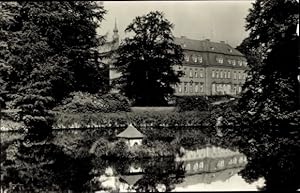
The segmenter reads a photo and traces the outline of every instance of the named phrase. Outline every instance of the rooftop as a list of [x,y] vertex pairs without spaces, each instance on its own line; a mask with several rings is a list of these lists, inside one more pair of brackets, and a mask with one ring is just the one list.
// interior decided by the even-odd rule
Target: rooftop
[[140,139],[144,137],[144,135],[139,131],[131,124],[129,124],[127,128],[122,132],[117,135],[117,137],[131,139]]
[[211,52],[224,54],[228,55],[239,56],[243,57],[243,54],[234,48],[233,48],[228,44],[223,41],[219,42],[213,42],[208,39],[204,40],[196,40],[190,39],[184,36],[180,37],[181,38],[175,37],[175,40],[174,38],[175,43],[182,46],[182,49],[198,51],[207,52]]

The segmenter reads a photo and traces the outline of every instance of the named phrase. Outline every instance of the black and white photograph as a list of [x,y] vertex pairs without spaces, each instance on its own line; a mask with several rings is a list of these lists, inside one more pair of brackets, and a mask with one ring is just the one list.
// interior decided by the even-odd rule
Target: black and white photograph
[[134,0],[130,1],[0,1],[0,193],[85,193],[140,192],[197,192],[220,191],[300,191],[300,77],[299,0],[189,0],[143,1]]

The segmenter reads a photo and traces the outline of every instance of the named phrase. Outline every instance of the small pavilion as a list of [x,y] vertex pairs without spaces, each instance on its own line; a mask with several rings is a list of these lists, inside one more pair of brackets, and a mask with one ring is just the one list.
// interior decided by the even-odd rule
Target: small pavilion
[[128,145],[128,146],[132,147],[137,145],[141,145],[144,137],[144,135],[139,131],[130,123],[126,129],[122,132],[117,135],[118,138],[122,138],[126,140]]

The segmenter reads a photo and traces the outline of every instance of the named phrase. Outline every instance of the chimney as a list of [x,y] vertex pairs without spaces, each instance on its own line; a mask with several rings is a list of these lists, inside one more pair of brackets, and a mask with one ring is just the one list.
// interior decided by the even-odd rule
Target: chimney
[[181,36],[181,38],[186,39],[186,36]]
[[206,41],[210,41],[210,39],[205,39]]
[[221,41],[219,42],[225,44],[225,41]]

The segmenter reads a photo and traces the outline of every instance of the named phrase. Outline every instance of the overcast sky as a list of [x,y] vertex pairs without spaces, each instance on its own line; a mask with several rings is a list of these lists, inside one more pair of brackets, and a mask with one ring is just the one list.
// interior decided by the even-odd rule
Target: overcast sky
[[109,33],[109,39],[112,35],[115,19],[116,19],[121,39],[125,37],[125,29],[132,20],[137,16],[141,16],[156,10],[164,12],[166,18],[174,24],[173,34],[177,37],[184,36],[193,39],[210,39],[213,41],[224,41],[235,47],[240,44],[243,39],[247,36],[248,32],[245,31],[245,20],[253,1],[159,1],[105,1],[103,4],[108,13],[105,15],[105,19],[102,23],[98,33],[103,34]]

